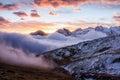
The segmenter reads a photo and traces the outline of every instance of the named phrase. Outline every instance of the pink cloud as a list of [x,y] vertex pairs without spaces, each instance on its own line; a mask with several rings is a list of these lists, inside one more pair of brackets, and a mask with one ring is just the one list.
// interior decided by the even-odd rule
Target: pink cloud
[[60,6],[77,6],[78,4],[86,2],[86,0],[81,0],[83,1],[77,0],[34,0],[34,5],[41,7],[51,7],[56,8]]
[[3,5],[1,2],[0,5],[0,10],[13,10],[18,9],[18,5],[14,4],[9,4]]
[[100,3],[113,4],[120,4],[120,0],[34,0],[34,4],[35,6],[44,7],[48,7],[57,8],[62,6],[67,7],[78,7],[76,6],[84,4],[89,3]]
[[113,17],[114,21],[115,20],[117,24],[115,25],[120,26],[120,12],[116,12],[114,16]]
[[106,3],[116,4],[120,4],[120,0],[101,0]]
[[2,17],[0,17],[0,25],[8,25],[10,23],[12,23],[6,19]]
[[55,13],[51,12],[49,12],[49,15],[53,16],[57,15]]
[[25,12],[21,11],[19,12],[14,12],[12,13],[22,18],[28,16]]
[[36,10],[31,10],[31,12],[30,16],[33,17],[37,18],[40,17],[40,16]]

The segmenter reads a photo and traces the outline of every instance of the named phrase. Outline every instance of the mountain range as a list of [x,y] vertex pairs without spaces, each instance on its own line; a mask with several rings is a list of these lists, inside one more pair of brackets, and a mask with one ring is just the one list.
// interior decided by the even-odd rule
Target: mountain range
[[[116,26],[108,28],[106,27],[100,26],[98,26],[94,28],[90,27],[83,29],[79,28],[71,32],[71,31],[65,28],[57,30],[56,32],[57,32],[66,36],[74,36],[74,37],[79,35],[83,35],[86,34],[92,30],[95,30],[96,32],[100,31],[99,32],[105,33],[105,34],[110,36],[111,35],[116,35],[120,34],[120,26]],[[37,31],[30,34],[33,35],[39,35],[44,36],[48,33],[46,33],[40,30]]]
[[[120,27],[112,27],[108,28],[100,26],[95,27],[97,28],[78,29],[72,32],[66,29],[61,29],[56,32],[59,33],[65,36],[70,36],[85,39],[89,39],[89,40],[78,43],[73,45],[67,46],[60,48],[47,52],[43,53],[43,55],[46,59],[54,61],[58,66],[66,70],[67,71],[78,80],[119,80],[120,78]],[[36,55],[37,57],[41,55]]]
[[[28,78],[32,79],[33,80],[81,80],[120,80],[120,27],[112,27],[108,28],[100,26],[97,26],[96,28],[76,29],[77,30],[71,32],[67,29],[60,29],[55,32],[50,34],[46,34],[45,32],[39,30],[39,31],[34,32],[29,35],[24,35],[13,33],[6,33],[0,32],[0,62],[0,80],[28,80]],[[44,70],[43,68],[48,69],[50,70]]]

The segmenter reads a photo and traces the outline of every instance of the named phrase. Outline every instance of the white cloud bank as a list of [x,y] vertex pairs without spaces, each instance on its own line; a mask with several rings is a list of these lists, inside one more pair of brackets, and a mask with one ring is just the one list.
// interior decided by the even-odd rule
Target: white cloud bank
[[28,54],[22,51],[23,50],[13,48],[9,46],[7,46],[1,43],[0,48],[0,61],[5,63],[15,65],[29,67],[42,69],[41,68],[47,69],[51,69],[55,67],[53,62],[49,61],[49,62],[45,59],[42,57],[42,55],[38,57],[34,57],[36,56],[32,54],[26,55]]
[[88,40],[95,39],[101,37],[105,37],[106,35],[106,34],[95,31],[91,31],[87,33],[84,37],[84,39],[82,39],[83,37],[83,35],[77,36],[78,37],[69,36],[65,36],[61,34],[56,32],[56,33],[51,34],[47,36],[38,36],[24,35],[13,33],[8,33],[0,32],[0,61],[10,64],[12,64],[22,66],[34,67],[41,68],[54,68],[54,66],[53,62],[48,61],[50,62],[48,62],[45,58],[44,60],[42,56],[38,57],[34,56],[37,54],[40,54],[45,52],[51,50],[58,48],[63,47],[70,45],[76,44],[83,41]]

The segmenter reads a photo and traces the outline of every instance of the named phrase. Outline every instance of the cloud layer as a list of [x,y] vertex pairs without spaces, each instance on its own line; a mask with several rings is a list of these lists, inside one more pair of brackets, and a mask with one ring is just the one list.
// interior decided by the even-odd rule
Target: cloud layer
[[[92,30],[85,35],[86,36],[81,35],[77,35],[77,37],[69,36],[64,36],[64,35],[57,32],[56,32],[52,34],[50,34],[46,36],[42,36],[34,35],[35,36],[27,35],[23,35],[15,33],[8,33],[0,32],[0,62],[5,62],[5,63],[14,65],[30,67],[37,68],[41,68],[50,69],[55,67],[55,65],[52,61],[48,61],[48,60],[42,57],[42,52],[43,53],[47,51],[53,50],[57,48],[65,47],[66,46],[75,44],[83,41],[90,40],[102,37],[105,37],[106,35],[106,34]],[[38,54],[40,54],[41,56],[37,57],[35,56]]]
[[9,4],[3,5],[4,4],[0,3],[0,9],[3,10],[13,10],[18,8],[18,6],[21,7],[20,5],[15,5],[17,4],[32,5],[32,4],[36,6],[43,7],[50,7],[54,8],[63,7],[77,7],[77,6],[89,3],[96,3],[111,4],[115,4],[119,5],[120,4],[119,0],[30,0],[24,1],[26,0],[19,0],[21,1],[17,0],[9,0],[11,1],[7,0],[8,1],[10,1],[8,2],[13,4]]
[[2,43],[5,43],[13,47],[14,48],[22,49],[23,51],[27,53],[28,52],[29,53],[33,53],[40,54],[44,52],[44,51],[48,51],[48,50],[52,49],[52,48],[51,44],[47,43],[44,43],[44,40],[43,42],[33,38],[33,37],[26,35],[22,35],[13,33],[9,34],[11,33],[0,33],[0,40],[1,40],[5,41]]
[[[50,34],[46,36],[39,36],[37,35],[33,36],[29,35],[25,35],[14,33],[7,33],[1,32],[0,35],[0,40],[4,43],[8,45],[13,47],[14,48],[20,49],[24,51],[25,53],[29,53],[40,54],[45,52],[48,51],[58,48],[74,44],[78,43],[82,41],[95,39],[97,38],[106,36],[107,35],[101,32],[96,31],[91,29],[88,33],[84,35],[78,34],[77,33],[76,37],[72,36],[66,36],[62,34],[57,32]],[[94,35],[95,34],[97,35]]]
[[24,52],[20,49],[13,48],[10,46],[6,45],[2,43],[0,43],[0,62],[3,62],[9,64],[16,65],[24,67],[29,67],[41,69],[42,68],[46,69],[50,69],[54,68],[54,66],[53,62],[50,62],[49,60],[49,64],[47,60],[42,57],[43,56],[35,57],[35,56],[31,54],[32,55],[26,55],[28,54]]
[[48,60],[42,57],[42,55],[38,57],[35,56],[35,54],[40,54],[44,51],[48,50],[48,48],[51,49],[51,46],[48,44],[43,42],[43,43],[36,39],[30,36],[26,35],[17,34],[13,33],[6,33],[0,32],[0,62],[3,62],[9,64],[21,66],[25,67],[29,67],[41,69],[42,68],[47,69],[51,69],[55,67],[54,63],[52,61],[48,61]]

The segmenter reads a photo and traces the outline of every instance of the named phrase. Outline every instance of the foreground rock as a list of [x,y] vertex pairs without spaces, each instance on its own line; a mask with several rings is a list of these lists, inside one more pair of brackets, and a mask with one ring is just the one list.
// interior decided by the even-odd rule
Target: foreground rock
[[120,78],[120,35],[116,35],[118,36],[114,36],[102,38],[90,41],[83,42],[75,45],[62,48],[58,49],[45,53],[44,52],[44,57],[48,59],[52,60],[58,64],[61,67],[68,71],[69,71],[70,74],[74,76],[79,80],[87,80],[85,79],[90,78],[94,80],[119,80]]

